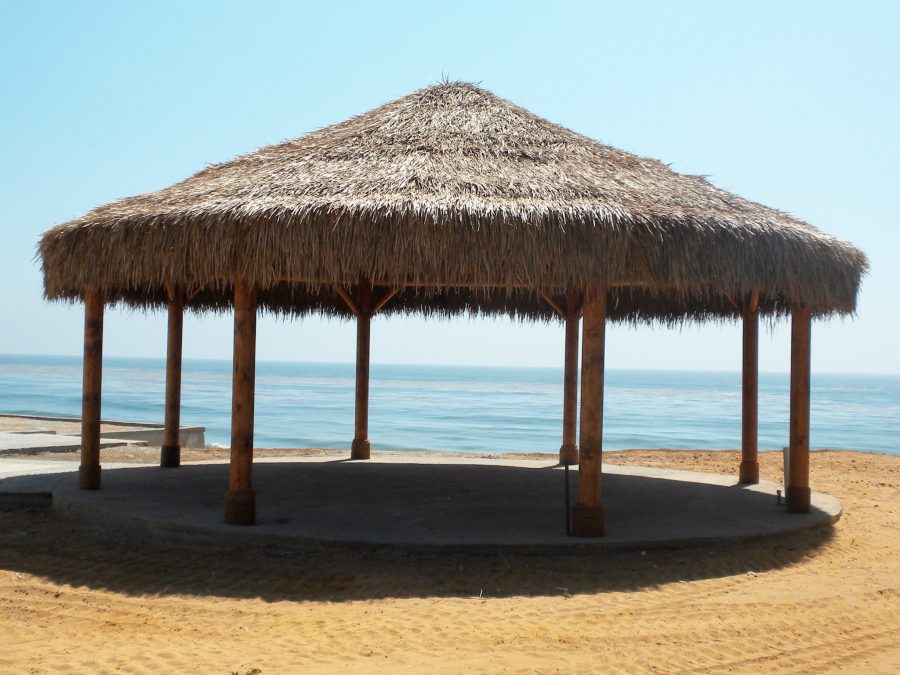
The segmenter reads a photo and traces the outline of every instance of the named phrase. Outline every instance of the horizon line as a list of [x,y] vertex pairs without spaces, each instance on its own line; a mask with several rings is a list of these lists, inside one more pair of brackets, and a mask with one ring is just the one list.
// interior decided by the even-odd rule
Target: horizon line
[[[452,368],[480,368],[546,370],[563,370],[563,365],[554,366],[530,365],[445,363],[421,362],[382,362],[372,359],[371,366],[439,367]],[[740,369],[731,370],[710,368],[709,369],[697,368],[686,369],[664,368],[615,367],[606,369],[607,372],[645,372],[742,374]],[[813,374],[823,375],[892,377],[900,377],[900,372],[844,371],[830,371],[812,370]],[[354,366],[356,361],[312,361],[281,359],[263,359],[257,358],[256,363],[279,363]],[[62,358],[82,360],[81,354],[40,354],[18,353],[0,353],[0,357]],[[128,359],[165,362],[166,356],[126,356],[114,354],[104,354],[103,359]],[[230,363],[232,358],[183,357],[183,361],[195,361],[215,363]],[[789,375],[790,370],[759,370],[759,374]]]

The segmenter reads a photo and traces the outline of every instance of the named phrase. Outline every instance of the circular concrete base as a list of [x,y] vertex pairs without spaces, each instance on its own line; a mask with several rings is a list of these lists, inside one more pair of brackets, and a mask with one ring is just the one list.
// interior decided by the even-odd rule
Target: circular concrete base
[[[527,550],[677,547],[766,536],[833,523],[841,516],[841,503],[827,495],[813,492],[810,513],[793,514],[777,503],[775,484],[739,485],[732,476],[604,465],[603,490],[606,535],[597,538],[567,537],[563,469],[546,461],[408,457],[400,455],[379,455],[367,462],[337,460],[332,457],[258,460],[253,469],[257,524],[246,528],[224,524],[222,495],[228,480],[228,464],[186,464],[176,472],[149,466],[104,469],[102,491],[79,491],[75,475],[55,476],[52,486],[54,505],[63,512],[80,515],[93,525],[143,528],[156,535],[185,538],[195,543],[204,537],[235,544],[390,546],[419,549],[496,551],[506,547]],[[577,469],[569,471],[573,505],[577,487]],[[6,489],[12,489],[15,479],[6,479]]]

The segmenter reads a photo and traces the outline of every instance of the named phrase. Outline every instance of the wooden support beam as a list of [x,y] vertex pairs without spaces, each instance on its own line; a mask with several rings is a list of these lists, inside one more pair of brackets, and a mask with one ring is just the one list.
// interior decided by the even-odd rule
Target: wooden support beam
[[372,313],[372,284],[365,280],[361,280],[357,288],[357,295],[355,303],[358,308],[357,319],[356,385],[355,398],[355,422],[354,437],[351,447],[351,459],[370,459],[371,446],[368,436],[369,376],[370,364],[370,332]]
[[79,488],[85,490],[95,490],[101,488],[100,442],[103,326],[104,304],[104,292],[98,289],[87,289],[84,294],[85,310],[82,409],[81,450],[81,461],[79,469]]
[[253,439],[255,383],[256,320],[257,316],[256,289],[236,280],[234,284],[234,344],[231,443],[229,486],[225,496],[225,522],[229,524],[248,525],[255,523],[255,494],[252,488]]
[[794,308],[792,312],[791,345],[790,416],[789,424],[790,432],[788,475],[785,482],[787,511],[797,513],[806,513],[810,511],[809,459],[810,372],[811,368],[811,311],[806,308]]
[[183,316],[185,297],[183,290],[167,284],[168,304],[168,320],[164,435],[159,465],[165,468],[175,468],[180,466],[180,416],[182,365]]
[[351,445],[351,459],[369,459],[371,454],[371,444],[368,437],[369,374],[370,366],[370,340],[371,320],[401,289],[397,287],[388,290],[376,302],[373,297],[373,284],[367,280],[361,280],[357,286],[356,297],[352,297],[349,292],[340,286],[334,287],[339,296],[343,299],[348,308],[357,317],[357,340],[354,438]]
[[739,482],[743,484],[757,484],[759,480],[758,447],[758,328],[759,292],[754,291],[742,309],[742,325],[743,329],[742,352],[742,453],[739,471]]
[[576,440],[577,424],[578,351],[579,339],[579,329],[581,305],[578,293],[573,289],[568,289],[566,296],[565,332],[564,378],[563,407],[563,426],[562,443],[559,453],[560,464],[578,464],[578,448]]
[[376,302],[372,308],[370,313],[373,318],[391,299],[392,299],[399,293],[400,289],[398,288],[392,288],[385,292],[381,299]]
[[335,290],[345,303],[351,313],[358,317],[360,314],[360,310],[355,300],[343,287],[337,285],[333,287]]
[[578,500],[572,511],[572,534],[580,536],[602,536],[604,532],[604,515],[601,490],[602,462],[602,444],[605,350],[606,288],[589,290],[585,297],[582,350],[581,395],[581,418],[580,423]]
[[540,295],[554,311],[560,319],[567,320],[567,311],[564,311],[556,301],[549,295],[541,291],[539,293]]

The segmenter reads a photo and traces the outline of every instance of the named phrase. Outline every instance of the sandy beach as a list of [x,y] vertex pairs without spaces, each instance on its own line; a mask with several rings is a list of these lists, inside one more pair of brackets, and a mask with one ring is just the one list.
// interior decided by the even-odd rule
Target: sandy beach
[[[0,511],[0,628],[4,637],[0,667],[9,672],[192,672],[253,673],[363,671],[658,671],[897,672],[900,659],[900,456],[825,451],[813,453],[812,485],[841,499],[846,512],[834,528],[744,544],[685,550],[618,553],[592,556],[416,555],[385,550],[374,553],[186,550],[78,529],[47,511]],[[661,451],[615,452],[615,463],[733,473],[737,452]],[[761,453],[762,477],[779,480],[781,453]],[[131,449],[109,456],[114,461],[147,461],[150,449]],[[186,451],[185,460],[215,458],[221,451]]]

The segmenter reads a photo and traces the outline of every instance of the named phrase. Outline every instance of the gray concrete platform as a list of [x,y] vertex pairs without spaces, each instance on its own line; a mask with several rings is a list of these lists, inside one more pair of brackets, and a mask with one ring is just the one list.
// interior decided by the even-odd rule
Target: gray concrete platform
[[[841,516],[841,502],[827,495],[813,492],[810,514],[789,514],[776,503],[776,485],[738,486],[731,476],[605,465],[603,484],[607,536],[595,539],[569,537],[565,535],[564,470],[545,461],[415,457],[377,455],[370,461],[350,461],[324,457],[259,459],[254,467],[258,525],[230,527],[222,522],[224,492],[228,481],[227,463],[197,463],[170,470],[151,466],[104,467],[102,491],[79,491],[74,474],[61,472],[0,479],[0,492],[50,490],[56,509],[102,527],[138,528],[153,535],[197,542],[205,538],[237,544],[389,546],[418,549],[495,551],[507,547],[526,550],[680,547],[766,536],[833,523]],[[577,483],[577,470],[570,473],[573,500]]]
[[[81,444],[81,437],[68,435],[35,431],[11,432],[0,431],[0,455],[18,455],[51,452],[69,452],[80,449]],[[128,445],[147,446],[147,441],[124,438],[103,437],[100,441],[100,449]]]
[[[2,433],[59,435],[66,438],[65,443],[70,443],[69,439],[75,437],[80,445],[81,419],[77,418],[7,413],[0,413],[0,450],[9,441],[16,439],[2,439]],[[160,424],[109,420],[101,420],[101,429],[100,436],[104,447],[126,444],[139,445],[162,445],[164,436],[164,426]],[[205,447],[205,427],[180,426],[179,440],[181,447]],[[66,451],[70,449],[68,445],[54,446],[50,440],[43,451]],[[106,443],[107,438],[115,443]],[[14,446],[8,446],[14,450]]]

